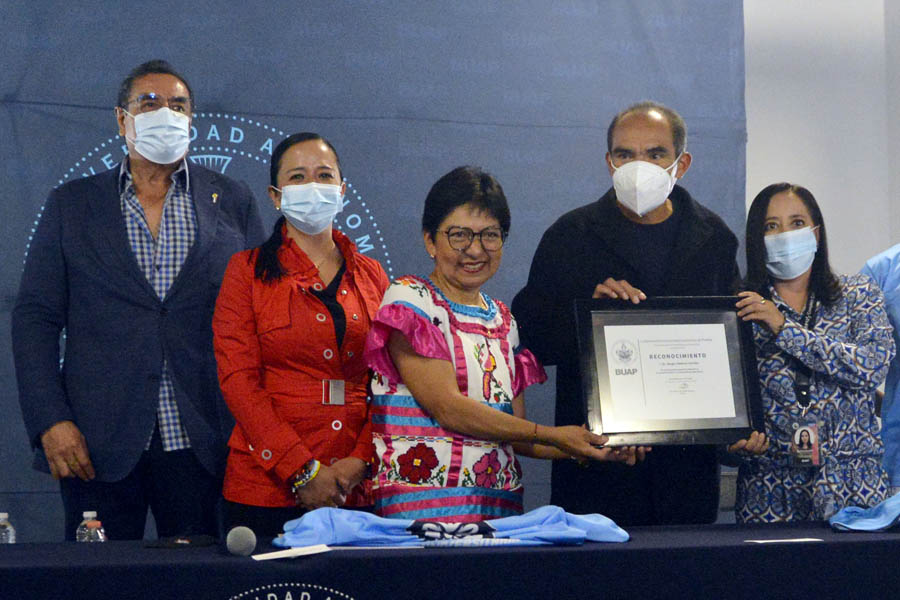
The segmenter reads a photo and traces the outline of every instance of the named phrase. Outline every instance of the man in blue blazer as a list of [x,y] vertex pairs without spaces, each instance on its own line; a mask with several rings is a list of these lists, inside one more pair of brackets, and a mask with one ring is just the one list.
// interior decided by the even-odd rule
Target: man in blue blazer
[[151,61],[135,68],[121,85],[116,113],[119,132],[126,140],[128,155],[121,165],[99,175],[71,181],[51,192],[31,243],[12,319],[12,337],[21,408],[35,453],[35,466],[59,479],[66,516],[66,538],[72,540],[83,511],[97,510],[111,539],[142,539],[148,506],[153,512],[160,537],[198,533],[216,534],[216,507],[232,420],[219,391],[212,345],[211,318],[222,275],[232,254],[262,242],[265,233],[249,187],[186,160],[194,98],[188,82],[165,61]]

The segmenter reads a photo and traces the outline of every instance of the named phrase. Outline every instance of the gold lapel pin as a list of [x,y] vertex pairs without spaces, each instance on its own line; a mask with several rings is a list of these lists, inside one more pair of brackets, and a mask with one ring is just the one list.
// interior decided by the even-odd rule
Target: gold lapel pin
[[212,196],[212,202],[214,205],[217,201],[218,197],[218,193],[213,193]]

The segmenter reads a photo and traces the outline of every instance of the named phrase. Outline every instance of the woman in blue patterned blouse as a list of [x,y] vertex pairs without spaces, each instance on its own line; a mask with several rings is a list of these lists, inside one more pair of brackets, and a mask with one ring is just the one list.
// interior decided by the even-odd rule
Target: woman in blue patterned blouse
[[[739,470],[736,510],[737,522],[769,522],[826,519],[844,506],[873,506],[886,498],[889,483],[881,465],[883,449],[875,412],[875,390],[884,379],[895,350],[882,293],[868,275],[833,275],[828,261],[825,223],[813,195],[803,187],[781,182],[764,188],[755,198],[748,213],[746,240],[748,291],[739,293],[738,315],[753,324],[769,448],[760,454],[743,456]],[[814,450],[797,448],[800,430],[807,429]]]

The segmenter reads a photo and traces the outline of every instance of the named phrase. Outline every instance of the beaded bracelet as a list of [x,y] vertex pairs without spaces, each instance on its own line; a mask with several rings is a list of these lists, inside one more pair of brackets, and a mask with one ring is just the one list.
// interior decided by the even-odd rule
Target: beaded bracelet
[[316,459],[311,459],[299,470],[292,476],[291,487],[292,493],[296,495],[300,489],[305,486],[316,477],[322,464]]

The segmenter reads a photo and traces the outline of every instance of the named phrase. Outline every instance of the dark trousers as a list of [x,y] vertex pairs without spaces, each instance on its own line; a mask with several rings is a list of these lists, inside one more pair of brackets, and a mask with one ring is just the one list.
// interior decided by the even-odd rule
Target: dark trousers
[[74,541],[76,528],[82,520],[82,511],[95,510],[110,540],[139,540],[144,538],[148,506],[153,513],[159,537],[205,534],[214,536],[218,534],[217,504],[221,493],[221,480],[206,471],[190,449],[164,452],[158,430],[153,435],[150,447],[142,456],[135,468],[124,479],[115,482],[83,481],[77,478],[66,478],[59,481],[65,513],[65,540]]
[[299,506],[289,507],[265,507],[248,505],[224,500],[223,514],[224,522],[224,529],[226,534],[235,526],[246,526],[253,530],[258,538],[274,538],[284,531],[283,526],[287,521],[301,517],[306,511]]
[[630,467],[620,463],[594,462],[587,469],[570,460],[553,461],[551,503],[577,514],[600,513],[612,519],[620,526],[695,524],[713,523],[717,518],[719,498],[719,471],[716,448],[712,446],[699,445],[695,446],[656,446],[648,453],[645,461]]

